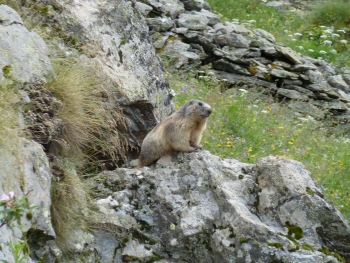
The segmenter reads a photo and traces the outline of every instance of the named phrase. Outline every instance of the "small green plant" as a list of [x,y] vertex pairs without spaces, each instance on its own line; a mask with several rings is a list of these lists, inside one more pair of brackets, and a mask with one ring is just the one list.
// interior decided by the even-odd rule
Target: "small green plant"
[[[27,242],[23,241],[19,242],[9,243],[9,246],[12,253],[14,257],[14,262],[17,263],[28,263],[28,257],[30,256],[30,252],[29,247]],[[7,263],[9,263],[9,261],[5,260],[0,260],[0,262]]]
[[317,250],[325,254],[326,255],[331,255],[335,257],[340,262],[347,263],[347,261],[338,254],[339,253],[329,251],[329,250],[326,246],[322,246],[321,249]]
[[302,249],[314,252],[316,250],[309,244],[303,244],[302,247]]
[[[0,200],[0,206],[4,207],[0,212],[0,228],[6,225],[13,226],[10,224],[16,221],[21,226],[21,218],[25,217],[30,220],[32,217],[32,210],[38,206],[28,206],[28,198],[27,194],[17,199],[13,191],[11,191],[7,194],[3,193]],[[14,257],[14,263],[28,263],[27,258],[29,257],[30,253],[29,247],[26,241],[21,240],[18,242],[13,242],[8,244],[12,253]],[[6,263],[10,263],[5,260],[0,260],[1,262]]]
[[33,218],[32,217],[32,210],[37,207],[35,206],[29,206],[28,203],[28,197],[29,196],[25,195],[19,198],[16,198],[13,191],[12,191],[7,194],[2,194],[0,201],[0,206],[2,206],[4,210],[0,210],[1,219],[0,228],[4,226],[5,225],[9,225],[14,221],[18,221],[16,222],[20,225],[21,223],[21,219],[24,215],[25,216],[29,219]]
[[10,65],[5,65],[2,70],[3,71],[3,75],[7,78],[9,78],[11,75],[11,69],[12,69]]
[[288,229],[288,235],[293,236],[294,238],[298,240],[302,238],[303,236],[303,232],[302,228],[299,227],[299,226],[291,224],[288,220],[287,222],[286,220],[285,225]]
[[248,238],[244,237],[241,237],[239,241],[240,241],[241,244],[246,243],[248,243]]
[[283,245],[279,243],[275,242],[268,242],[268,246],[272,246],[277,248],[283,250]]
[[314,191],[309,187],[306,187],[306,192],[310,195],[314,195]]

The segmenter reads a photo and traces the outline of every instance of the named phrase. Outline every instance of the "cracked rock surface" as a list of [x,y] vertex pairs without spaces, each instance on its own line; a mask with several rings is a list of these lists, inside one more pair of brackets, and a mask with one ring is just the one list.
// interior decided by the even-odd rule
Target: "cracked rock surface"
[[[124,243],[120,241],[115,257],[142,262],[158,259],[162,262],[325,262],[339,262],[335,257],[349,259],[350,250],[347,244],[350,237],[350,227],[334,206],[325,200],[320,189],[313,180],[310,174],[300,162],[284,158],[266,157],[259,160],[256,165],[242,163],[232,159],[222,159],[212,155],[207,151],[162,158],[154,168],[130,169],[123,168],[99,174],[94,180],[98,207],[107,214],[105,224],[117,224],[120,229],[128,230],[130,234]],[[115,262],[112,256],[107,260],[104,255],[106,262]],[[325,253],[325,247],[330,253]]]

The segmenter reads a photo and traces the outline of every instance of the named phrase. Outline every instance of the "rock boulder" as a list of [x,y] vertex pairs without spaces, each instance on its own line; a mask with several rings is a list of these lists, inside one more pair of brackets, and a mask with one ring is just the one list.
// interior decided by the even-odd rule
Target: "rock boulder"
[[[94,180],[99,193],[97,204],[109,209],[110,224],[114,218],[119,218],[117,226],[132,233],[126,243],[120,242],[116,257],[126,258],[130,257],[141,262],[158,259],[162,262],[315,262],[337,262],[343,258],[349,260],[350,254],[348,243],[350,236],[350,228],[346,221],[333,205],[324,199],[322,192],[309,173],[301,163],[286,158],[267,157],[260,159],[256,165],[241,163],[233,159],[221,159],[205,151],[188,154],[181,154],[165,157],[159,160],[156,168],[128,169],[124,168],[99,174]],[[115,258],[111,256],[106,262],[114,262]],[[120,241],[118,234],[116,240]]]

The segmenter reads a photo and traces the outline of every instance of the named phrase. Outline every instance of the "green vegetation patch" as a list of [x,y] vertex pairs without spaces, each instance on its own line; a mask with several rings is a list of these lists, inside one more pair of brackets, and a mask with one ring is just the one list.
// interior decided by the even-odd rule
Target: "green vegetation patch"
[[246,243],[248,243],[248,238],[244,237],[241,237],[239,240],[241,244]]
[[279,243],[273,242],[268,242],[268,246],[270,246],[278,248],[282,250],[283,250],[283,245]]
[[342,257],[338,254],[339,253],[329,251],[329,250],[326,246],[322,246],[320,250],[319,248],[319,251],[327,255],[330,255],[335,257],[338,261],[346,263],[347,261]]
[[300,239],[303,237],[303,232],[302,228],[299,227],[299,226],[291,224],[288,220],[287,222],[286,220],[285,225],[288,229],[288,235],[295,237],[295,239],[299,240]]
[[350,152],[350,142],[348,135],[340,134],[336,136],[332,135],[332,130],[324,124],[316,121],[308,116],[296,116],[292,110],[284,106],[257,90],[247,90],[240,87],[234,87],[227,89],[227,82],[218,80],[212,77],[206,76],[196,78],[197,74],[189,72],[172,72],[169,66],[165,60],[165,64],[168,69],[167,76],[170,84],[177,94],[174,100],[177,108],[191,99],[203,100],[212,106],[213,112],[207,122],[207,127],[203,134],[202,143],[204,149],[223,158],[233,158],[246,163],[255,163],[259,158],[269,156],[284,157],[302,162],[310,172],[313,178],[319,185],[323,186],[324,193],[343,214],[346,219],[350,211],[350,181],[348,181]]
[[312,191],[310,187],[306,187],[306,192],[310,195],[314,195],[314,191]]
[[302,249],[314,252],[315,250],[311,245],[307,244],[303,244],[302,247]]
[[7,78],[9,78],[11,76],[11,72],[12,68],[11,65],[5,65],[2,70],[3,71],[3,75]]

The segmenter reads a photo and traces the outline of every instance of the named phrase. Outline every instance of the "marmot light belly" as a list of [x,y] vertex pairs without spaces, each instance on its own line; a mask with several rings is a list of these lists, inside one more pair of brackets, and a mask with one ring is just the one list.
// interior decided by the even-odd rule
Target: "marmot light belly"
[[156,161],[161,157],[170,153],[173,151],[187,152],[191,152],[202,148],[200,144],[202,134],[206,126],[206,119],[212,112],[211,106],[206,103],[198,100],[191,100],[176,111],[156,126],[148,133],[143,142],[141,148],[141,152],[139,158],[140,167],[149,165]]

